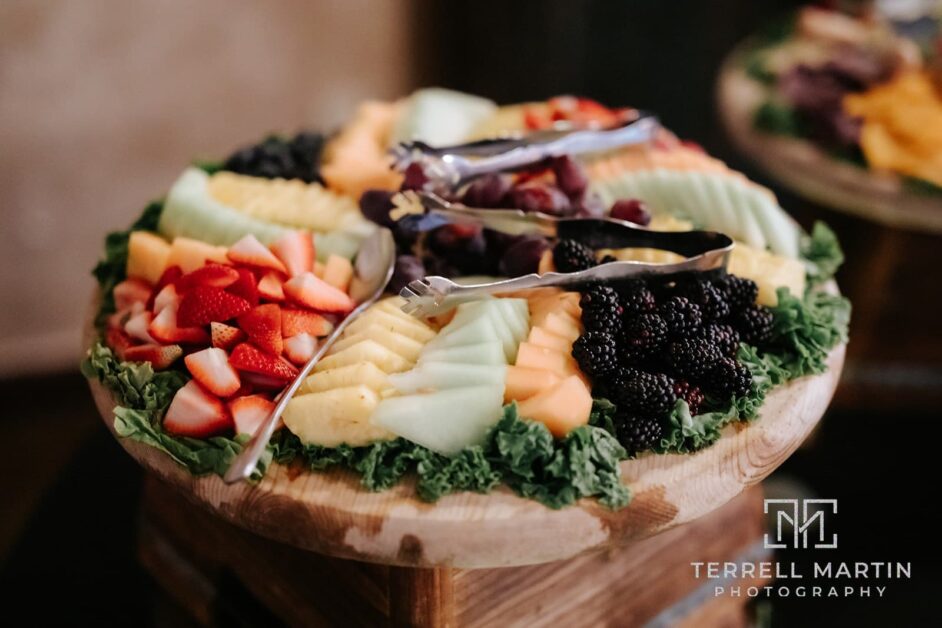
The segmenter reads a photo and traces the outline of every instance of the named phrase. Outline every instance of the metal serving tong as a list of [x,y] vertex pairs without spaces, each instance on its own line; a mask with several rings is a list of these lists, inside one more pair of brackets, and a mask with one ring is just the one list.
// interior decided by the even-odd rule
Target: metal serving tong
[[529,133],[524,136],[481,140],[465,144],[443,147],[433,147],[421,141],[402,143],[391,149],[396,170],[405,170],[412,162],[421,164],[425,174],[438,187],[454,188],[484,174],[520,170],[553,157],[609,151],[624,146],[646,143],[653,139],[660,126],[658,119],[650,114],[639,114],[639,116],[619,126],[607,129],[553,129]]
[[432,229],[447,222],[473,222],[488,228],[515,235],[536,234],[554,238],[575,240],[593,249],[650,248],[669,251],[684,256],[684,260],[676,263],[656,264],[634,261],[609,262],[579,272],[534,274],[483,284],[461,285],[441,276],[430,276],[410,282],[399,294],[406,299],[403,311],[418,316],[431,316],[451,308],[462,302],[488,295],[549,286],[577,286],[600,282],[618,282],[644,275],[675,276],[688,272],[724,271],[735,242],[723,233],[704,231],[666,232],[648,230],[632,223],[611,218],[559,218],[541,213],[527,213],[520,210],[474,209],[451,203],[431,193],[419,191],[418,196],[431,219],[417,224],[420,230]]

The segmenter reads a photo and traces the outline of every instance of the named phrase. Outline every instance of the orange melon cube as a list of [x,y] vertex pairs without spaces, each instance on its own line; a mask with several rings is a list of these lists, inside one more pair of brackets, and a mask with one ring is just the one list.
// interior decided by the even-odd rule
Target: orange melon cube
[[227,247],[213,245],[197,240],[184,237],[175,237],[171,244],[166,266],[179,266],[185,274],[205,265],[209,261],[225,264],[229,264],[227,253]]
[[563,437],[575,428],[588,423],[592,407],[592,395],[580,377],[572,374],[557,385],[549,387],[517,405],[520,416],[544,423],[555,437]]
[[170,255],[171,245],[165,239],[154,233],[146,231],[133,231],[130,235],[128,245],[128,255],[126,273],[128,277],[143,279],[152,284],[156,284],[166,267]]
[[325,282],[347,293],[353,274],[353,268],[351,262],[346,258],[332,253],[327,259],[324,268],[322,278]]
[[561,380],[557,374],[547,370],[513,365],[506,368],[506,373],[504,399],[506,404],[512,401],[523,401],[556,384]]
[[548,370],[562,377],[566,377],[580,373],[577,363],[570,354],[539,346],[526,341],[519,345],[516,363],[519,366]]
[[531,328],[527,341],[529,343],[566,353],[571,352],[571,341],[542,327],[537,326]]
[[547,331],[553,333],[573,342],[580,336],[582,327],[581,321],[566,313],[548,312],[542,319],[536,318],[531,319],[532,325],[542,327]]

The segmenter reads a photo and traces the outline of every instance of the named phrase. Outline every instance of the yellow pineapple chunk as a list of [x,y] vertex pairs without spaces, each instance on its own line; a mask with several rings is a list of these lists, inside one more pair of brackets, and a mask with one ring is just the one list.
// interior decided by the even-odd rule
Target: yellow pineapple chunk
[[363,446],[375,441],[393,439],[394,435],[382,428],[374,425],[369,420],[379,401],[377,393],[363,384],[296,396],[288,403],[283,416],[284,424],[304,442],[329,447],[334,447],[343,444],[354,446]]
[[299,395],[309,393],[321,392],[333,389],[359,385],[363,385],[377,392],[389,387],[388,375],[374,364],[369,362],[362,362],[318,372],[306,378],[298,392]]
[[780,256],[739,243],[737,243],[730,257],[728,268],[728,273],[751,279],[758,285],[759,291],[757,302],[763,305],[772,306],[777,304],[776,290],[780,287],[788,287],[792,294],[800,297],[804,294],[805,284],[805,268],[800,260]]
[[315,367],[316,372],[324,371],[334,368],[364,362],[371,362],[386,373],[394,373],[403,371],[413,366],[414,362],[403,357],[373,340],[368,339],[359,342],[324,358]]
[[332,352],[339,352],[358,343],[368,340],[372,340],[387,348],[406,359],[415,362],[423,348],[424,344],[402,334],[392,331],[377,324],[373,324],[351,335],[346,335],[332,347]]

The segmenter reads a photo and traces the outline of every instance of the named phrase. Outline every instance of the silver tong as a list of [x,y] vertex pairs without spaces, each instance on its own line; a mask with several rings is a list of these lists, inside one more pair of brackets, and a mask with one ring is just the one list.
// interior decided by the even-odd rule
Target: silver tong
[[535,132],[519,137],[489,139],[447,147],[433,147],[423,142],[405,142],[391,149],[395,169],[404,170],[413,163],[421,164],[425,174],[437,188],[454,188],[485,174],[520,170],[554,157],[602,152],[630,145],[642,144],[652,140],[660,127],[658,119],[650,114],[642,114],[622,125],[607,129],[553,129]]
[[430,192],[417,192],[417,197],[433,220],[419,221],[418,230],[431,229],[449,222],[469,222],[514,235],[537,234],[552,238],[575,240],[593,249],[650,248],[669,251],[684,256],[684,260],[676,263],[656,264],[634,261],[613,261],[579,272],[534,274],[495,282],[471,285],[461,285],[443,277],[431,276],[413,281],[401,290],[400,295],[407,300],[402,310],[417,316],[430,316],[451,308],[459,303],[489,295],[548,286],[566,286],[573,287],[600,282],[618,282],[644,275],[674,276],[692,272],[724,271],[735,242],[723,233],[704,231],[666,232],[649,230],[630,222],[609,218],[559,218],[541,213],[529,213],[518,210],[474,209],[451,203]]

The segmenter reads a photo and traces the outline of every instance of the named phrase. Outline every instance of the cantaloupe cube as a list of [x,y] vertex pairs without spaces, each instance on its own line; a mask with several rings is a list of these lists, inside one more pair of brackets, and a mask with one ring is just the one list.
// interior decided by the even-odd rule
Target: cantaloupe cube
[[184,237],[176,237],[171,244],[166,266],[179,266],[185,274],[205,265],[208,260],[228,265],[227,247],[213,245],[197,240]]
[[325,268],[325,264],[319,261],[314,262],[313,272],[316,277],[323,279],[324,275]]
[[506,367],[506,372],[504,398],[506,404],[512,401],[522,401],[533,396],[547,388],[552,387],[560,381],[560,377],[555,373],[548,370],[514,365]]
[[571,352],[572,342],[566,338],[549,331],[542,327],[532,327],[527,339],[529,343],[566,353]]
[[126,271],[128,277],[141,278],[152,284],[156,283],[167,266],[167,262],[171,251],[171,245],[163,238],[156,234],[145,231],[134,231],[130,234],[128,246],[128,257]]
[[546,273],[555,271],[555,265],[553,261],[552,253],[552,249],[548,249],[542,253],[537,272],[542,275]]
[[325,282],[347,293],[353,274],[353,268],[351,262],[346,258],[332,253],[327,259],[322,277]]
[[573,342],[581,335],[581,322],[567,313],[561,313],[549,312],[542,320],[534,319],[534,325],[542,327],[548,331],[563,337]]
[[572,375],[557,385],[550,387],[519,403],[518,410],[520,416],[544,423],[554,436],[563,437],[575,428],[588,423],[593,401],[590,391],[578,376]]
[[519,346],[516,363],[519,366],[548,370],[563,377],[580,373],[577,363],[569,354],[539,346],[524,341]]
[[540,297],[530,300],[530,309],[534,317],[538,317],[542,318],[550,312],[567,312],[575,318],[581,318],[581,308],[579,304],[580,298],[579,293],[569,292],[553,295]]

